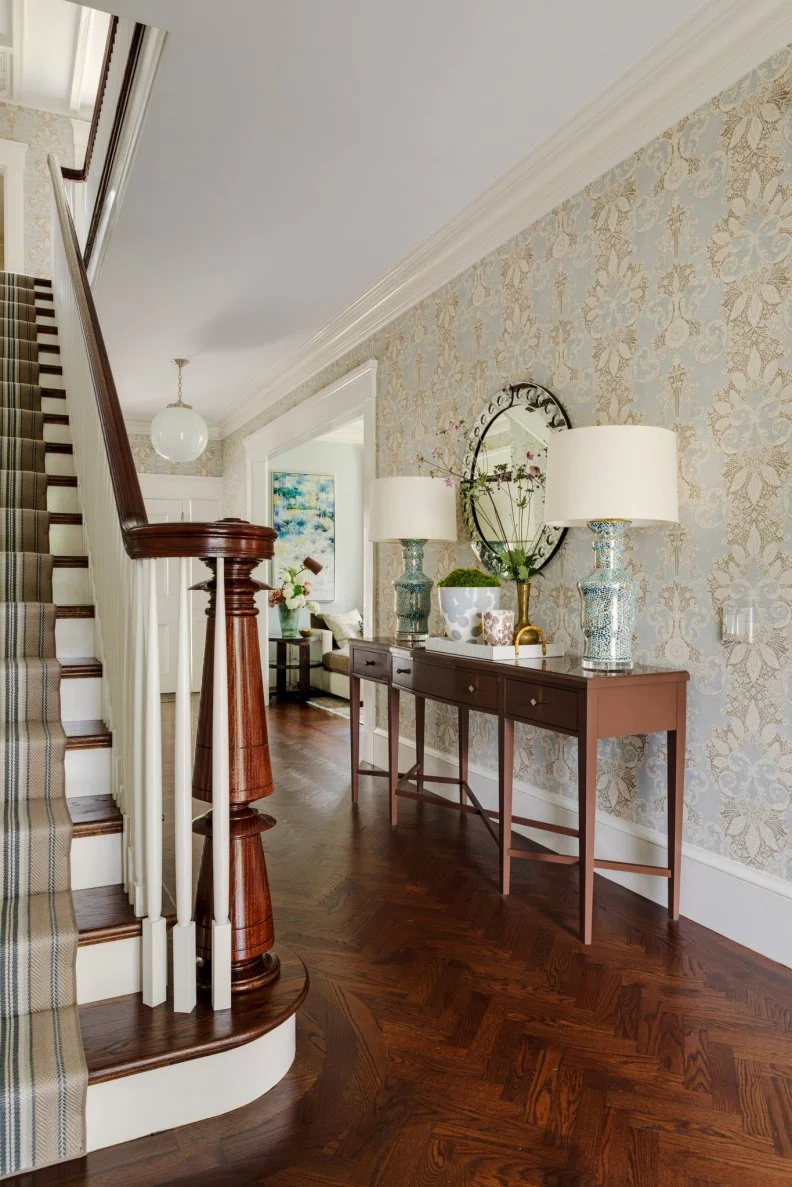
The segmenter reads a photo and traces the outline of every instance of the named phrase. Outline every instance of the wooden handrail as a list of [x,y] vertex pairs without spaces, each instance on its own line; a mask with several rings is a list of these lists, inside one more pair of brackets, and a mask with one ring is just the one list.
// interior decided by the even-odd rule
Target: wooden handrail
[[269,559],[272,555],[276,533],[270,528],[233,519],[207,523],[149,524],[115,383],[66,195],[60,166],[55,156],[50,153],[48,161],[53,187],[57,217],[85,343],[101,427],[110,470],[117,512],[126,552],[135,559],[176,557]]
[[109,27],[99,82],[86,149],[84,161],[81,168],[63,167],[62,172],[64,179],[81,182],[86,181],[89,171],[103,102],[108,79],[112,54],[119,20],[118,16],[112,16]]

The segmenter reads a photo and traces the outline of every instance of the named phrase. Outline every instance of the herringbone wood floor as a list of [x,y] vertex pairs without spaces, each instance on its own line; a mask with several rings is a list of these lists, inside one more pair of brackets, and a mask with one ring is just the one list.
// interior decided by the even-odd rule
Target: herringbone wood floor
[[298,1059],[291,1073],[264,1101],[219,1119],[93,1155],[83,1162],[32,1177],[27,1182],[147,1187],[163,1184],[383,1187],[488,1187],[533,1184],[549,1187],[789,1187],[792,1183],[792,974],[685,920],[671,927],[664,911],[598,877],[594,946],[583,950],[575,935],[577,897],[574,868],[515,863],[512,897],[503,901],[497,892],[495,850],[480,823],[438,808],[402,801],[398,829],[390,830],[382,781],[364,780],[358,811],[349,805],[347,723],[309,707],[290,706],[269,712],[278,790],[266,805],[279,824],[266,838],[278,938],[304,956],[313,983],[298,1025]]

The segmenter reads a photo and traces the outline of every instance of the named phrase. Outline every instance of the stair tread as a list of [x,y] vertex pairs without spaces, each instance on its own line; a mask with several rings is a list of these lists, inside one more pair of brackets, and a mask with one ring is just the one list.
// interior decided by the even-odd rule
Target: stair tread
[[59,512],[49,511],[50,524],[72,525],[79,526],[83,525],[83,517],[81,513],[63,512]]
[[73,454],[73,446],[71,443],[55,442],[45,441],[45,453],[56,454]]
[[261,990],[255,990],[235,996],[230,1011],[213,1011],[209,1000],[199,996],[197,1007],[190,1014],[174,1012],[170,1001],[154,1008],[143,1005],[140,994],[127,995],[78,1007],[90,1083],[96,1083],[228,1050],[254,1040],[274,1029],[296,1012],[307,994],[308,976],[302,961],[279,945],[281,973],[277,981]]
[[68,657],[59,660],[62,668],[61,678],[90,678],[102,675],[102,661],[92,657]]
[[53,555],[53,568],[70,568],[74,567],[81,568],[88,568],[89,560],[87,555],[79,555],[75,554],[69,555],[59,555]]
[[[136,917],[123,885],[116,885],[71,891],[79,935],[79,946],[85,946],[140,935],[142,931],[142,918]],[[175,905],[164,886],[162,914],[170,925],[175,919]]]
[[111,794],[88,796],[71,797],[66,800],[72,821],[74,837],[98,836],[122,832],[122,816]]
[[100,720],[76,720],[62,723],[67,739],[67,750],[76,750],[100,748],[106,748],[112,746],[112,734],[105,722]]
[[56,605],[55,612],[56,620],[65,619],[91,619],[95,618],[95,606],[92,604],[84,604],[82,605],[68,605],[60,606]]
[[135,916],[123,886],[115,885],[71,891],[79,934],[79,945],[83,946],[141,934],[143,922]]
[[70,475],[56,475],[48,474],[46,477],[48,486],[61,487],[68,487],[77,488],[77,480],[76,476]]

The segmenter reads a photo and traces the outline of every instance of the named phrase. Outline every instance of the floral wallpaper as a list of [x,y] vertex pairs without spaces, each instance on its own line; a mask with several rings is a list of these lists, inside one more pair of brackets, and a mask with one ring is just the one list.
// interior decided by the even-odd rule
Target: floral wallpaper
[[[371,356],[378,359],[377,463],[379,475],[404,473],[451,420],[471,421],[502,384],[530,378],[550,388],[566,406],[573,424],[643,423],[672,427],[679,436],[681,523],[632,533],[631,562],[641,581],[637,658],[690,669],[686,839],[699,847],[792,880],[792,531],[792,52],[787,48],[404,315],[223,442],[229,514],[244,513],[244,437]],[[600,744],[599,807],[621,818],[661,831],[665,826],[665,741],[654,735]],[[574,530],[535,586],[535,617],[552,638],[580,651],[578,578],[592,563],[584,532]],[[575,802],[576,743],[526,727],[518,733],[517,775]],[[758,620],[755,643],[721,643],[718,616],[726,600],[754,602]],[[397,547],[378,548],[377,633],[392,633],[395,621],[391,583],[400,567]],[[437,707],[430,718],[428,740],[445,752],[455,752],[454,715]],[[497,755],[494,722],[478,715],[473,721],[475,755],[495,768]],[[455,546],[428,546],[427,572],[437,574],[471,557],[465,542]]]
[[74,140],[71,118],[52,113],[0,102],[0,138],[25,143],[28,147],[25,163],[25,271],[30,274],[47,277],[51,274],[50,226],[51,214],[51,183],[47,163],[47,155],[51,152],[57,153],[63,165],[74,164]]
[[223,477],[223,462],[222,441],[211,439],[202,455],[193,462],[171,463],[155,452],[148,435],[130,433],[129,438],[137,473],[160,474],[173,474],[193,476]]

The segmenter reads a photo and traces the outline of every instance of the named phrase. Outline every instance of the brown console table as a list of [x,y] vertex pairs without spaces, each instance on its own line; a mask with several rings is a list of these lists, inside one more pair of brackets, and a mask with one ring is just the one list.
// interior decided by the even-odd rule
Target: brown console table
[[[352,799],[357,802],[360,774],[381,776],[388,779],[391,823],[396,825],[399,796],[427,801],[480,816],[499,849],[501,892],[509,894],[511,861],[516,858],[580,865],[580,936],[587,945],[592,939],[594,872],[597,868],[648,874],[668,879],[668,909],[672,920],[679,917],[684,778],[687,672],[642,666],[627,672],[609,673],[585,670],[577,657],[505,663],[456,656],[405,646],[388,639],[350,640],[350,695],[352,706],[360,702],[360,680],[370,680],[388,688],[388,770],[360,767],[358,713],[351,713]],[[665,731],[668,745],[668,865],[650,866],[595,858],[597,739]],[[578,738],[578,829],[512,815],[514,724],[515,720]],[[498,716],[499,810],[484,809],[468,782],[468,726],[470,710]],[[456,777],[428,775],[424,768],[425,703],[427,698],[457,707],[459,727],[459,771]],[[514,846],[512,823],[578,838],[578,856],[541,852]],[[416,762],[407,772],[398,773],[400,692],[410,692],[416,699]],[[458,803],[426,790],[425,783],[453,784],[459,788]]]

